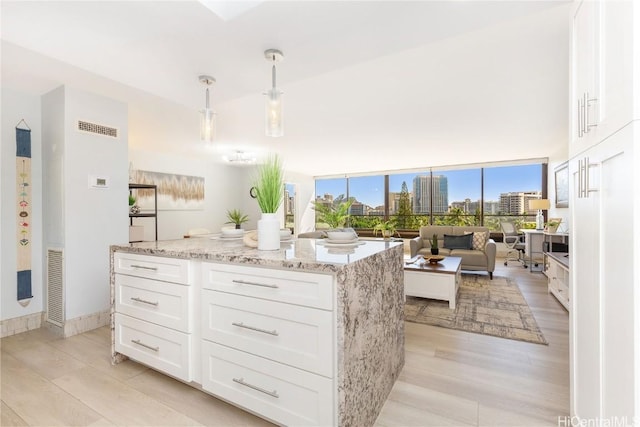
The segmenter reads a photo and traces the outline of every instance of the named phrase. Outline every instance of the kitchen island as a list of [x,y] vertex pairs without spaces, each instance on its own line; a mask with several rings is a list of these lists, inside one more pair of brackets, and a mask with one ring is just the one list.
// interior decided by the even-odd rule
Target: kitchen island
[[320,425],[361,426],[373,424],[404,364],[404,321],[403,246],[401,242],[363,241],[351,246],[334,247],[316,239],[297,239],[283,243],[278,251],[262,251],[244,246],[241,240],[214,238],[193,238],[179,240],[137,243],[111,247],[112,329],[112,359],[115,364],[129,357],[281,425]]

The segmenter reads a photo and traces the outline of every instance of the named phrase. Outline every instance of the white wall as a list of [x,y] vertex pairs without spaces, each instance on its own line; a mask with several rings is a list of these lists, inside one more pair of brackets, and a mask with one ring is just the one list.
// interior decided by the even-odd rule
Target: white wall
[[571,226],[570,222],[571,216],[571,205],[567,208],[555,208],[555,202],[556,198],[555,191],[555,169],[560,165],[568,160],[568,146],[564,145],[556,152],[549,157],[548,168],[548,180],[547,197],[551,204],[551,207],[548,211],[547,218],[562,218],[562,221],[558,229],[559,232],[571,232]]
[[[158,240],[182,238],[190,228],[206,228],[215,233],[225,224],[227,210],[244,208],[244,200],[249,194],[245,184],[247,169],[235,167],[220,163],[216,141],[212,144],[199,141],[199,118],[196,111],[150,95],[136,97],[129,105],[130,146],[153,147],[154,143],[161,145],[172,144],[184,147],[183,155],[166,154],[148,149],[130,149],[128,155],[134,169],[204,177],[205,181],[205,201],[203,210],[162,210],[158,212]],[[145,229],[145,240],[154,240],[154,230],[153,219],[134,219],[134,225],[143,225]],[[200,155],[196,157],[190,152],[195,145]]]
[[[158,240],[176,239],[181,238],[192,228],[206,228],[213,232],[217,232],[226,224],[226,211],[233,209],[242,209],[244,189],[244,173],[241,169],[212,162],[207,159],[195,159],[187,157],[181,157],[145,151],[130,150],[129,159],[133,162],[134,168],[151,171],[205,177],[205,198],[203,210],[158,210]],[[153,220],[148,218],[138,218],[134,220],[134,225],[143,225],[145,229],[145,240],[154,240],[154,227]],[[246,192],[248,198],[248,187]]]
[[[128,133],[126,104],[104,97],[65,86],[54,90],[42,96],[44,172],[46,177],[43,183],[47,195],[43,209],[44,215],[52,220],[46,224],[44,239],[44,252],[49,248],[63,248],[64,282],[64,308],[66,321],[106,310],[110,307],[109,245],[127,241],[128,232],[127,223],[127,143]],[[118,139],[77,131],[77,120],[82,120],[119,129]],[[89,185],[90,176],[107,178],[107,188],[94,188]]]
[[[42,206],[42,168],[41,145],[42,135],[41,128],[40,97],[35,95],[3,87],[1,97],[2,118],[1,123],[2,148],[0,152],[0,162],[1,166],[0,181],[1,194],[0,203],[0,273],[1,287],[0,320],[4,320],[41,312],[43,305]],[[31,129],[31,140],[32,148],[31,171],[32,176],[31,187],[32,196],[31,217],[28,221],[31,225],[31,249],[32,287],[33,297],[26,308],[17,303],[17,278],[16,241],[17,225],[15,208],[16,192],[16,144],[15,127],[21,119],[25,120]]]

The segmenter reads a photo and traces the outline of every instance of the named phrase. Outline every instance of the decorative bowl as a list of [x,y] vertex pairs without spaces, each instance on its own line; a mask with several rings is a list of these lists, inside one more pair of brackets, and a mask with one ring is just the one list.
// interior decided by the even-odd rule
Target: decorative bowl
[[326,231],[326,232],[328,239],[335,241],[338,240],[351,240],[357,237],[357,234],[352,230],[328,230],[330,231]]
[[441,261],[446,257],[438,255],[433,255],[428,258],[430,264],[436,264]]
[[222,228],[221,231],[222,236],[227,237],[239,237],[243,235],[244,233],[244,229],[226,228]]

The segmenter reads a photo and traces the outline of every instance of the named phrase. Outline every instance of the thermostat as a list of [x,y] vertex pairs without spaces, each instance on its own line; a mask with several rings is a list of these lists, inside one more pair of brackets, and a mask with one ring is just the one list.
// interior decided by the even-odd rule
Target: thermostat
[[105,176],[99,176],[89,175],[89,188],[100,188],[104,189],[109,187],[109,178]]

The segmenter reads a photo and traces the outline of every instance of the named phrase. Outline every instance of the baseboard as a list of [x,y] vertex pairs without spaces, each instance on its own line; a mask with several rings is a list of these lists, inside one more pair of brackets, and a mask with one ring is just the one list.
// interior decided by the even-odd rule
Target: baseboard
[[41,312],[10,319],[0,321],[1,332],[0,333],[0,338],[2,338],[43,327],[64,338],[83,333],[110,324],[110,309],[66,321],[62,327],[50,323],[45,320],[45,313]]
[[39,329],[43,323],[44,313],[42,312],[32,314],[10,319],[0,321],[0,338],[2,338],[35,329]]
[[110,324],[111,309],[108,309],[103,311],[65,321],[63,328],[63,335],[65,338],[105,326]]

